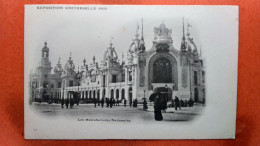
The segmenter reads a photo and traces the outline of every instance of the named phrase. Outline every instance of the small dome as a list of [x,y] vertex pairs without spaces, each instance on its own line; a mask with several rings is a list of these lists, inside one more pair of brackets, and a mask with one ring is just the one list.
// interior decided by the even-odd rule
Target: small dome
[[71,60],[71,56],[70,55],[69,59],[66,64],[65,67],[66,70],[74,70],[75,68],[75,66],[72,59]]
[[59,60],[57,64],[54,69],[54,72],[57,73],[62,73],[63,69],[60,63],[60,57]]
[[49,48],[47,46],[47,42],[45,40],[44,47],[43,46],[42,51],[49,51]]

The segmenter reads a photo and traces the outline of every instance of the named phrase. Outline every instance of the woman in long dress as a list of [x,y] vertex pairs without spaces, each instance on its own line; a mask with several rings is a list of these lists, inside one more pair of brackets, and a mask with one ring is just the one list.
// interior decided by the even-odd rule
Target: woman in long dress
[[154,116],[156,121],[160,121],[163,120],[162,114],[161,109],[162,111],[162,103],[161,103],[159,94],[157,94],[154,100],[154,112],[155,116]]

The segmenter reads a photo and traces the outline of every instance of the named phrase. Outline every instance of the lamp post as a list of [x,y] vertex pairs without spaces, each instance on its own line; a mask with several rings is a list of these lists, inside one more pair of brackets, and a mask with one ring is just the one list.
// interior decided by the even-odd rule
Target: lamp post
[[166,99],[168,102],[168,87],[166,83],[165,87],[166,91]]
[[81,76],[81,73],[79,72],[79,68],[78,66],[78,71],[76,77],[78,81],[78,88],[77,101],[77,105],[79,105],[79,100],[80,98],[79,95],[80,97],[79,88]]

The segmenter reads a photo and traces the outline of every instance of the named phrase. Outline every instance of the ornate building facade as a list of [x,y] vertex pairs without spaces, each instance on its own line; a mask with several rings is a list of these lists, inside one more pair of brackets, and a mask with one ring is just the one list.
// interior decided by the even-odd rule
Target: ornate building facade
[[151,49],[146,49],[143,34],[143,25],[140,34],[138,28],[134,34],[134,38],[127,52],[127,57],[120,62],[119,61],[116,49],[111,42],[104,52],[103,59],[99,62],[96,61],[94,55],[92,63],[86,64],[85,58],[83,61],[83,65],[76,71],[71,55],[63,69],[59,61],[54,69],[54,74],[51,74],[51,63],[49,60],[49,49],[46,42],[42,50],[42,54],[41,65],[37,68],[37,72],[31,75],[32,99],[36,99],[39,98],[44,100],[51,98],[69,98],[73,97],[73,92],[79,92],[81,100],[88,99],[101,99],[102,97],[132,100],[136,98],[140,101],[143,98],[148,98],[152,93],[158,91],[168,93],[169,100],[175,96],[177,96],[185,101],[191,98],[196,102],[202,102],[205,98],[205,74],[203,61],[195,43],[191,37],[187,25],[187,33],[184,32],[184,23],[183,26],[183,36],[180,38],[181,44],[179,51],[173,45],[172,30],[166,27],[167,26],[163,23],[158,27],[154,27],[154,37]]

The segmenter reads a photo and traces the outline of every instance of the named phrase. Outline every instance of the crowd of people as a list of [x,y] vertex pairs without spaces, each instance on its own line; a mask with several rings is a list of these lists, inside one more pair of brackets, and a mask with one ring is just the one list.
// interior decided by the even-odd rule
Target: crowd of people
[[[194,106],[194,102],[191,98],[188,100],[183,100],[178,98],[180,97],[175,96],[175,98],[170,100],[171,102],[171,104],[167,105],[167,101],[168,102],[164,96],[164,95],[159,92],[158,91],[153,101],[154,103],[154,117],[156,121],[159,121],[163,120],[162,111],[166,111],[166,110],[169,106],[170,108],[174,107],[176,111],[177,110],[181,110],[181,107],[192,107]],[[94,103],[94,107],[95,109],[97,105],[102,107],[103,108],[105,103],[107,108],[111,108],[114,106],[120,106],[120,103],[123,103],[123,106],[126,107],[127,105],[127,100],[125,99],[120,100],[118,99],[110,98],[106,98],[104,97],[99,100],[100,99],[93,98],[92,101]],[[77,100],[73,98],[65,98],[67,99],[62,98],[61,101],[61,107],[64,108],[64,104],[66,108],[73,108],[74,104],[79,104],[79,100]],[[136,99],[132,100],[129,100],[129,107],[134,107],[134,108],[138,107],[138,100]],[[144,99],[143,97],[143,103],[142,101],[143,109],[143,110],[147,110],[148,108],[148,104],[145,97]]]

